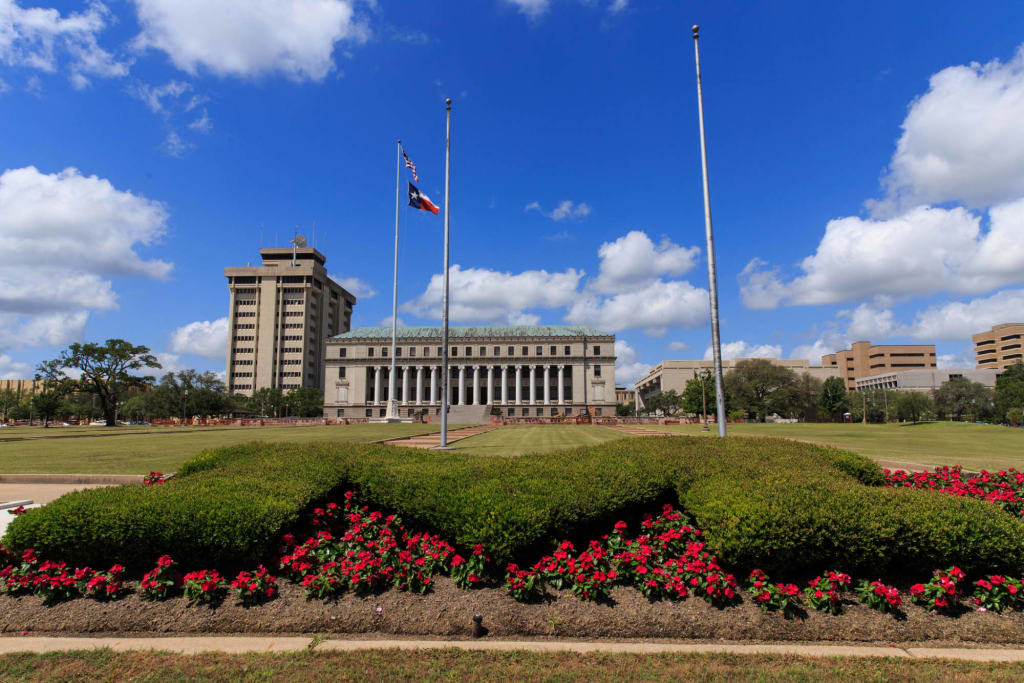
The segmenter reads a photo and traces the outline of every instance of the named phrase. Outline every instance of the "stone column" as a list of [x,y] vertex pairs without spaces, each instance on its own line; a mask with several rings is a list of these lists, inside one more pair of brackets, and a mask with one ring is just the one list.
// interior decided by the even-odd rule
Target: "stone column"
[[423,404],[424,368],[423,366],[416,366],[417,374],[415,401],[417,405]]
[[536,377],[535,373],[536,367],[534,364],[529,366],[530,371],[529,376],[529,401],[530,405],[534,405],[536,402],[536,387],[535,383]]
[[402,368],[402,404],[409,404],[409,383],[410,367],[406,366]]
[[508,377],[507,366],[501,366],[502,381],[501,404],[508,404]]
[[487,366],[487,404],[493,405],[495,396],[494,391],[494,366]]
[[459,366],[458,396],[455,405],[463,405],[463,401],[465,396],[465,366]]
[[544,380],[544,384],[543,399],[545,405],[550,405],[550,366],[546,365],[544,367],[544,372],[543,376]]
[[515,401],[516,405],[522,405],[521,371],[523,366],[519,365],[516,365],[515,378]]
[[438,403],[438,379],[439,375],[437,366],[432,366],[431,371],[430,403],[433,405]]
[[558,401],[559,405],[564,404],[564,366],[559,365],[558,370]]
[[374,399],[375,403],[380,404],[383,402],[381,397],[382,385],[382,368],[378,365],[375,369],[375,374],[374,385],[375,389],[374,394]]
[[481,366],[474,366],[473,369],[474,373],[471,397],[471,405],[480,405],[480,372]]

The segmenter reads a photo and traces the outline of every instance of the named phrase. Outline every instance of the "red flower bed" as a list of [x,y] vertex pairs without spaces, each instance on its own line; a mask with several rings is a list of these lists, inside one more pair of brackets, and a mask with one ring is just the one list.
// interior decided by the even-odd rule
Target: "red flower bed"
[[998,504],[1005,510],[1017,516],[1024,516],[1024,472],[1019,472],[1012,468],[995,472],[983,470],[979,474],[967,473],[959,466],[941,467],[932,472],[918,472],[912,473],[901,470],[883,470],[887,487],[902,487],[940,491],[949,495],[974,498]]

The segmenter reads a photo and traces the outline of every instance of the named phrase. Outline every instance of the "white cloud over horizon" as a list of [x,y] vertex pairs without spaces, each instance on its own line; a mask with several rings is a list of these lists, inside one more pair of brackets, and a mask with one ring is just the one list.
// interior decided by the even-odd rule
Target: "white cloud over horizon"
[[683,247],[674,243],[665,236],[657,246],[644,231],[632,230],[625,235],[612,242],[603,243],[598,250],[600,261],[598,277],[587,286],[594,291],[605,294],[621,293],[646,288],[661,276],[679,277],[693,268],[701,252],[699,247]]
[[227,352],[229,331],[228,317],[223,317],[210,321],[196,321],[177,328],[171,335],[170,351],[176,354],[189,354],[196,355],[211,359],[224,360]]
[[652,365],[638,361],[638,352],[624,339],[616,339],[614,349],[616,357],[615,374],[616,384],[630,387],[640,378],[646,375]]
[[[722,343],[721,348],[722,360],[730,360],[740,358],[782,358],[782,349],[781,345],[758,344],[751,344],[742,340],[730,342]],[[703,360],[713,360],[713,348],[709,345],[705,350]]]
[[280,74],[294,81],[321,81],[336,68],[333,57],[338,44],[363,44],[370,36],[368,25],[356,14],[352,0],[221,0],[217,2],[202,0],[134,0],[141,31],[134,41],[134,48],[142,52],[151,49],[163,51],[176,67],[192,75],[205,71],[221,77],[255,78],[272,74]]
[[356,277],[340,277],[329,273],[330,278],[359,299],[367,299],[375,296],[377,292],[370,284]]
[[569,200],[562,200],[552,211],[545,212],[538,201],[531,202],[524,207],[524,211],[529,211],[534,210],[556,222],[559,222],[567,219],[580,220],[590,215],[592,208],[585,202],[576,203]]

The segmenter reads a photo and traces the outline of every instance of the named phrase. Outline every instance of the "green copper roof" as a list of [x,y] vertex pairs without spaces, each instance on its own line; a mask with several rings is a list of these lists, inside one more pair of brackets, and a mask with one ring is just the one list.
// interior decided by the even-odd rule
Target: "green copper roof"
[[[580,337],[613,336],[608,333],[585,326],[523,325],[521,326],[483,326],[449,327],[449,338],[540,337]],[[355,328],[348,332],[334,336],[333,339],[390,339],[393,329],[389,326]],[[440,339],[442,335],[442,327],[409,327],[401,326],[397,328],[396,337],[404,339]]]

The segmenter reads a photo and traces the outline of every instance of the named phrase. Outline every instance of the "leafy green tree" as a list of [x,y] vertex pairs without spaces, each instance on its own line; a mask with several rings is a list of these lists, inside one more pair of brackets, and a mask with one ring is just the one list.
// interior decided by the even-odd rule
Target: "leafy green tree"
[[800,404],[798,381],[796,373],[786,367],[775,365],[764,359],[741,360],[725,377],[725,388],[731,407],[744,410],[748,415],[754,415],[759,422],[765,422],[767,415],[772,413],[784,416],[791,416],[795,414]]
[[796,387],[797,395],[796,416],[808,421],[817,421],[819,417],[819,406],[823,388],[823,382],[807,373],[799,373]]
[[73,383],[77,391],[94,394],[98,398],[107,426],[115,426],[118,407],[123,396],[129,389],[146,387],[152,384],[153,377],[133,374],[145,368],[161,368],[155,356],[151,355],[149,347],[133,345],[121,339],[108,339],[104,344],[90,343],[82,344],[77,342],[70,345],[55,361],[61,369],[72,369],[80,372],[80,378]]
[[31,403],[33,411],[44,419],[44,428],[48,427],[50,419],[60,410],[66,396],[73,390],[74,382],[64,373],[59,361],[51,360],[40,363],[35,374],[35,380],[42,382],[43,391],[31,397]]
[[716,398],[714,376],[712,369],[704,369],[697,373],[695,377],[687,381],[682,394],[682,412],[703,416],[708,413],[714,413],[716,409]]
[[895,399],[895,411],[898,419],[905,421],[919,422],[927,415],[934,410],[934,402],[926,393],[917,391],[905,391],[900,393]]
[[850,398],[847,392],[844,380],[839,377],[829,377],[823,382],[821,394],[819,400],[819,406],[823,412],[829,415],[833,421],[839,421],[844,413],[848,411],[850,407]]
[[288,392],[283,398],[287,416],[306,417],[318,417],[323,416],[324,392],[316,387],[298,387]]
[[616,408],[616,415],[619,417],[632,417],[635,413],[635,403],[631,401],[628,403],[617,403]]
[[1005,417],[1009,422],[1008,411],[1014,408],[1024,409],[1024,365],[1020,361],[1007,368],[996,378],[995,397],[995,411],[998,419]]
[[1008,410],[1006,414],[1006,419],[1009,424],[1016,425],[1024,425],[1024,408],[1014,407]]
[[269,416],[278,417],[283,403],[283,391],[279,388],[269,388],[265,387],[255,391],[249,401],[250,405],[255,413],[260,416]]
[[[887,415],[887,405],[891,414],[894,406],[888,406],[890,395],[882,389],[861,389],[850,395],[849,402],[852,422],[862,422],[866,413],[867,417],[866,422],[875,423],[884,423]],[[893,401],[897,397],[893,396]]]
[[955,377],[943,383],[934,393],[934,398],[936,411],[939,415],[960,421],[966,418],[972,420],[983,419],[993,414],[993,393],[990,389],[979,383],[971,381],[963,377]]
[[0,390],[0,414],[2,417],[3,422],[7,422],[11,409],[15,407],[18,404],[19,398],[16,392],[13,389],[5,388]]
[[33,412],[44,420],[44,427],[48,427],[50,420],[57,412],[61,406],[64,400],[64,396],[59,392],[55,390],[45,390],[42,392],[38,393],[31,397],[31,404]]

